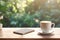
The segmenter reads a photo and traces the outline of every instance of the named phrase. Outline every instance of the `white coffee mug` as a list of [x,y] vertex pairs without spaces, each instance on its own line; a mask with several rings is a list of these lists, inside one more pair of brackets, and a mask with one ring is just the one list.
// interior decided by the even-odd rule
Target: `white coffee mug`
[[40,27],[43,33],[49,33],[49,31],[53,30],[53,29],[55,25],[55,23],[53,23],[50,21],[40,21]]

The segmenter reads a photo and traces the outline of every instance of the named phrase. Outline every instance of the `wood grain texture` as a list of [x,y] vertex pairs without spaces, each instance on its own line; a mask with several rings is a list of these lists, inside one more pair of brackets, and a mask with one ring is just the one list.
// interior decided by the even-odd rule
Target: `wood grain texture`
[[21,35],[15,34],[12,32],[19,29],[25,29],[23,28],[2,28],[2,30],[0,30],[0,40],[60,40],[60,28],[54,28],[54,30],[53,35],[38,35],[39,31],[41,31],[40,28],[27,28],[30,29],[34,29],[35,31],[31,33],[25,35]]

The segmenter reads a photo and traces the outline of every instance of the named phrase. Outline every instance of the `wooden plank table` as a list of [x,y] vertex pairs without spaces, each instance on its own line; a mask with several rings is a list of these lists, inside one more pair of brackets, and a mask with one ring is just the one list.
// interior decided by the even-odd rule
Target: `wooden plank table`
[[40,28],[27,28],[30,29],[34,29],[35,31],[31,33],[25,35],[21,35],[15,34],[12,32],[19,29],[24,29],[22,28],[2,28],[2,30],[0,30],[0,40],[60,40],[60,28],[54,28],[54,30],[53,35],[38,35],[38,34],[40,30]]

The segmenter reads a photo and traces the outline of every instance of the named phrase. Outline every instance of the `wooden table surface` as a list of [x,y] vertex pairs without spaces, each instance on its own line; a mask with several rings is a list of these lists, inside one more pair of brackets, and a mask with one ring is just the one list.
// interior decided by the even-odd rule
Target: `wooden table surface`
[[40,28],[27,28],[30,29],[34,29],[35,31],[31,33],[25,34],[27,35],[22,35],[14,34],[13,31],[20,29],[25,29],[23,28],[2,28],[2,30],[0,30],[0,40],[5,39],[3,40],[7,39],[6,40],[10,39],[8,40],[12,39],[16,40],[14,39],[18,40],[22,39],[20,40],[34,40],[32,39],[36,40],[45,39],[43,40],[48,39],[54,40],[52,39],[59,40],[60,40],[60,28],[54,28],[54,30],[53,35],[38,35],[39,31],[41,31]]

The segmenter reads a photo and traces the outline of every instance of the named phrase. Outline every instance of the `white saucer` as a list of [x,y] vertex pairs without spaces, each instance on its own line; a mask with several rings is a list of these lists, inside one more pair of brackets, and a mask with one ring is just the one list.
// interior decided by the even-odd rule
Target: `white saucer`
[[45,33],[41,31],[39,31],[39,34],[53,34],[54,30],[52,30],[47,33]]

